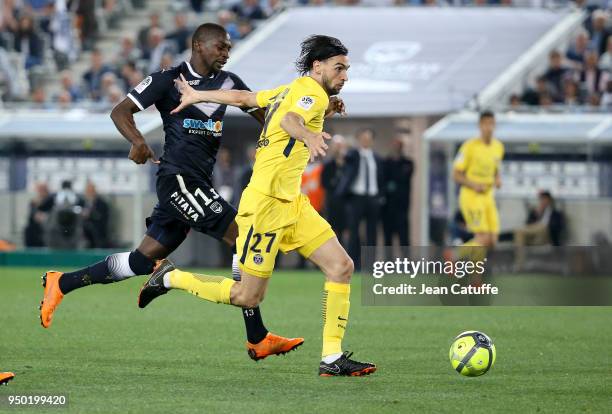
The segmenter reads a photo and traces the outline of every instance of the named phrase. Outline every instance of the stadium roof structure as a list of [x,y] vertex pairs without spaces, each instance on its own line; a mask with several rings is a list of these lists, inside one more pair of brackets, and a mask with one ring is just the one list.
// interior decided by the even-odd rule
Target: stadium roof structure
[[[226,68],[237,73],[254,90],[269,89],[290,81],[297,76],[293,63],[298,55],[300,42],[309,35],[319,33],[336,36],[348,46],[351,63],[349,80],[341,94],[347,104],[347,110],[350,115],[363,117],[444,114],[464,108],[472,98],[492,85],[497,85],[487,95],[489,99],[494,99],[494,92],[502,89],[503,84],[517,81],[503,74],[526,65],[526,57],[545,54],[559,38],[575,28],[581,21],[581,12],[512,8],[420,8],[398,7],[320,7],[288,9],[261,27],[235,50]],[[542,49],[542,40],[549,46]]]
[[[85,109],[75,109],[67,111],[57,110],[28,110],[8,110],[0,113],[0,144],[14,139],[33,144],[43,144],[48,141],[53,143],[62,142],[79,144],[84,140],[93,140],[100,144],[116,141],[123,143],[123,139],[115,127],[108,113],[92,113]],[[146,136],[161,128],[161,121],[159,115],[156,111],[146,111],[135,114],[135,119],[139,129]]]
[[[605,113],[521,113],[510,112],[496,115],[496,128],[495,135],[504,142],[510,143],[514,142],[523,143],[533,142],[567,144],[591,142],[612,143],[612,115]],[[468,137],[478,136],[478,113],[465,111],[449,115],[428,129],[424,135],[426,141],[461,143]]]

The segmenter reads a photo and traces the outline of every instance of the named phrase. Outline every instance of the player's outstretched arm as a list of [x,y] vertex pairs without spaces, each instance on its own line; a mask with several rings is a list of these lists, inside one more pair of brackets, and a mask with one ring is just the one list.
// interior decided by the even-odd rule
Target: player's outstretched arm
[[128,158],[138,164],[144,164],[150,159],[155,163],[160,163],[155,158],[153,150],[149,147],[144,138],[136,126],[133,114],[140,110],[132,100],[126,98],[113,108],[110,116],[119,132],[132,144]]
[[308,147],[310,154],[310,161],[314,161],[319,156],[324,157],[328,148],[328,147],[324,140],[329,140],[333,137],[325,132],[315,133],[306,128],[304,119],[299,114],[290,111],[285,115],[281,121],[280,126],[286,131],[289,136],[301,141]]
[[181,95],[181,104],[170,112],[173,114],[178,113],[187,106],[201,102],[208,102],[240,107],[248,107],[253,108],[258,107],[256,93],[244,90],[223,90],[197,91],[190,86],[182,75],[174,81]]

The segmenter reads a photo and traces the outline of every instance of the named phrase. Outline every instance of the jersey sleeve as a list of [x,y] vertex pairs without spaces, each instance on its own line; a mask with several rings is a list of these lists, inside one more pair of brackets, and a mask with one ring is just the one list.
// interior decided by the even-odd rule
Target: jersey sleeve
[[465,171],[468,165],[469,159],[469,147],[467,142],[462,144],[460,148],[455,157],[453,164],[453,169],[461,171]]
[[[227,72],[229,77],[233,82],[233,86],[232,89],[239,90],[251,91],[251,90],[246,84],[239,76],[232,72]],[[243,108],[239,108],[244,112],[249,113],[254,111],[258,109],[257,107],[249,108],[251,107],[241,107]]]
[[316,94],[308,94],[307,92],[297,94],[293,97],[293,101],[289,110],[291,112],[297,113],[303,118],[305,123],[307,124],[314,118],[322,113],[325,113],[329,103],[329,98]]
[[233,81],[234,85],[232,89],[242,90],[251,91],[251,90],[246,84],[239,76],[232,72],[228,72],[228,75],[232,81]]
[[160,71],[149,75],[128,93],[127,97],[135,103],[141,111],[145,109],[156,102],[164,96],[169,89],[174,86],[172,74],[167,71]]
[[264,108],[271,104],[275,97],[284,91],[287,87],[286,85],[282,85],[274,89],[268,90],[264,90],[257,92],[256,99],[257,99],[257,103],[260,108]]

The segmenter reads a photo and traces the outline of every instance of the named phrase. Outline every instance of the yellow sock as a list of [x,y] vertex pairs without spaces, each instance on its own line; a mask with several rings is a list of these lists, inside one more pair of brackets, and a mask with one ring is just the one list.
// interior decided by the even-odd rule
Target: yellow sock
[[178,270],[175,270],[168,273],[169,275],[170,286],[173,288],[181,289],[201,298],[212,302],[230,304],[230,291],[232,286],[236,283],[234,280],[219,276],[214,276],[194,274]]
[[341,343],[343,338],[348,319],[350,304],[350,285],[331,282],[326,282],[324,287],[323,306],[323,317],[324,321],[322,357],[335,354],[342,353]]

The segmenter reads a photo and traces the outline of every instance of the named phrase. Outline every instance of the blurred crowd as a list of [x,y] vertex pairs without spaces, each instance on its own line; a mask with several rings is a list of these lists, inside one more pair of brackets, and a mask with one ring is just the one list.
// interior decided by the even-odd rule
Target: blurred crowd
[[108,202],[98,195],[95,185],[91,182],[87,182],[83,195],[74,192],[71,181],[63,181],[57,192],[51,193],[46,183],[37,183],[35,187],[36,194],[30,202],[29,209],[28,222],[24,231],[24,243],[26,247],[48,247],[57,249],[96,248],[107,248],[114,247],[109,236],[109,224],[111,213],[111,208]]
[[[130,21],[129,31],[120,29],[122,21],[135,9],[146,9],[148,0],[3,0],[0,6],[0,101],[23,101],[43,109],[53,107],[67,108],[77,101],[80,105],[104,110],[122,100],[128,90],[139,83],[147,73],[175,65],[190,56],[190,38],[193,28],[204,21],[214,20],[225,27],[234,42],[247,37],[261,22],[289,5],[316,6],[331,4],[339,5],[458,6],[551,6],[572,4],[565,0],[280,0],[179,0],[169,2],[165,11],[150,11],[148,21],[138,20]],[[114,31],[127,34],[112,48],[99,49],[99,39]],[[588,45],[601,38],[598,30],[599,20],[594,18],[589,33]],[[73,70],[74,63],[81,59],[84,51],[91,52],[87,69]],[[59,73],[59,81],[50,86],[46,81],[52,73]],[[601,46],[595,66],[606,64]],[[577,60],[585,65],[594,58],[583,56]],[[558,94],[551,90],[550,99],[558,99]],[[576,4],[581,7],[586,1],[580,0]],[[597,79],[606,89],[606,81]],[[594,99],[591,94],[583,99]],[[541,100],[546,103],[547,95]]]
[[596,9],[591,12],[585,22],[583,27],[575,37],[566,51],[555,50],[550,53],[548,69],[537,77],[533,86],[528,88],[520,95],[516,94],[511,96],[510,105],[515,108],[524,105],[543,107],[549,109],[556,106],[564,109],[587,106],[595,108],[612,109],[612,14],[610,10]]

